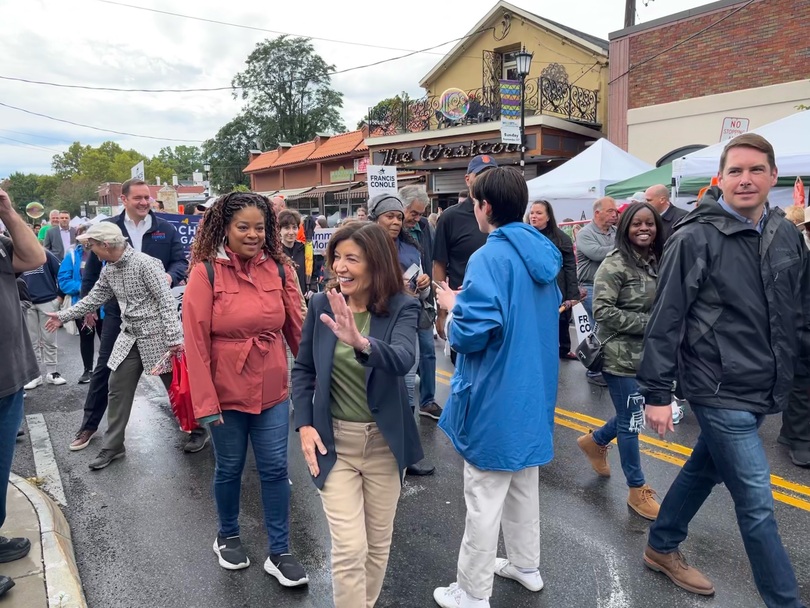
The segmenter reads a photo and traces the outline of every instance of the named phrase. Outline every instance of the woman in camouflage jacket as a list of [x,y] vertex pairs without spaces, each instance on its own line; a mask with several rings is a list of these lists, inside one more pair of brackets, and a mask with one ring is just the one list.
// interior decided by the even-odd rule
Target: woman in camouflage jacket
[[655,492],[646,484],[641,466],[638,436],[644,420],[644,400],[638,389],[635,377],[642,351],[643,335],[652,309],[656,291],[658,262],[662,254],[661,217],[649,203],[633,203],[621,214],[616,233],[616,247],[604,260],[597,271],[594,283],[593,313],[598,326],[597,335],[603,345],[604,358],[603,373],[617,414],[593,433],[579,438],[578,443],[598,475],[609,476],[610,470],[607,460],[607,451],[612,439],[617,440],[622,468],[629,488],[628,505],[641,516],[651,520],[657,517],[659,506],[654,497]]

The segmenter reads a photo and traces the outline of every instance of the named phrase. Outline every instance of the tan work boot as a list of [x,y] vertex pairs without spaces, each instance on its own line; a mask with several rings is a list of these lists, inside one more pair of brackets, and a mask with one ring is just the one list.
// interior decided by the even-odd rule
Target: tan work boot
[[676,585],[692,593],[703,595],[712,595],[716,592],[712,583],[699,571],[693,567],[689,566],[682,554],[678,551],[665,554],[657,552],[648,545],[645,549],[643,559],[646,566],[654,571],[663,573]]
[[609,464],[607,461],[607,451],[612,446],[601,446],[597,444],[593,438],[592,431],[586,435],[582,435],[576,440],[579,447],[586,455],[594,471],[599,475],[605,477],[610,477],[611,473]]
[[655,492],[646,484],[637,488],[630,488],[627,503],[636,513],[648,520],[656,520],[660,507],[659,503],[655,500]]

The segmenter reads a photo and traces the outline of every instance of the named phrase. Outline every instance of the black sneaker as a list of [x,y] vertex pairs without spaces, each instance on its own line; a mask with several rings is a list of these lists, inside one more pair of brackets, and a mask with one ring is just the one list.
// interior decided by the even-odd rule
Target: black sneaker
[[288,587],[292,587],[304,585],[308,583],[309,579],[300,563],[289,553],[278,555],[270,555],[264,564],[264,570],[269,574],[275,577],[282,586]]
[[86,384],[90,382],[91,381],[92,371],[90,370],[85,370],[78,380],[78,384]]
[[91,470],[99,470],[105,468],[113,461],[125,457],[126,453],[126,450],[122,448],[119,452],[111,449],[102,449],[98,456],[92,461],[88,465]]
[[224,538],[218,535],[213,545],[213,549],[217,556],[220,566],[229,570],[237,570],[246,568],[250,565],[250,561],[243,547],[239,536],[235,536]]
[[205,428],[200,428],[192,430],[186,443],[183,449],[184,452],[189,453],[195,453],[201,451],[207,444],[209,440],[209,435]]
[[441,407],[435,402],[431,402],[423,406],[420,406],[419,411],[419,416],[425,416],[431,418],[435,420],[439,420],[441,416],[443,411]]
[[14,561],[25,557],[29,552],[31,548],[31,543],[29,539],[25,538],[8,538],[0,536],[0,563],[4,563]]
[[0,575],[0,596],[2,596],[16,584],[12,579],[7,576]]

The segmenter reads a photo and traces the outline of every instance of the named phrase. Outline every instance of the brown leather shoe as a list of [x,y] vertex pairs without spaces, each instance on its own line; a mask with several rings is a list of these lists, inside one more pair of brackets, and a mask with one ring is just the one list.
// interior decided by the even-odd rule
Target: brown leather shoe
[[611,473],[610,466],[607,460],[607,451],[612,446],[599,446],[593,438],[592,431],[587,434],[580,436],[577,440],[577,444],[587,457],[594,471],[599,475],[605,477],[610,477]]
[[637,488],[630,488],[627,503],[630,508],[643,518],[650,520],[656,520],[660,507],[659,503],[655,499],[655,492],[646,484]]
[[680,551],[665,554],[657,552],[648,545],[645,549],[643,559],[646,566],[654,571],[663,573],[676,585],[690,592],[701,595],[714,595],[715,591],[712,583],[699,571],[693,567],[689,566]]
[[79,451],[84,449],[88,446],[91,439],[96,431],[92,430],[83,429],[77,433],[76,437],[71,443],[69,447],[70,451]]

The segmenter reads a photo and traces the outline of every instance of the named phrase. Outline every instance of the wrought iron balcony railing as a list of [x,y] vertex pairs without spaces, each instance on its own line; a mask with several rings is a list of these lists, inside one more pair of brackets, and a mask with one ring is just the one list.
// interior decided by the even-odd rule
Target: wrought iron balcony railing
[[[495,122],[501,120],[500,87],[483,87],[464,92],[466,96],[465,111],[454,111],[453,103],[445,96],[430,95],[419,99],[396,100],[384,105],[379,105],[369,109],[368,120],[370,136],[374,137],[409,132],[417,132],[447,128],[454,126]],[[525,110],[527,115],[548,114],[600,128],[597,118],[597,96],[595,91],[541,77],[526,81]]]

